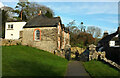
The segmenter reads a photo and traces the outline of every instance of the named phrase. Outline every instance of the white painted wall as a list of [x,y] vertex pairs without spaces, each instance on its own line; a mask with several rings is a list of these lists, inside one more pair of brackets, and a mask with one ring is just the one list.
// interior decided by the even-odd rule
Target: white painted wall
[[[6,22],[5,29],[5,39],[19,39],[20,35],[20,31],[24,28],[22,27],[27,23],[25,22]],[[10,25],[13,24],[13,29],[8,29],[8,25]],[[11,35],[12,34],[14,35]]]

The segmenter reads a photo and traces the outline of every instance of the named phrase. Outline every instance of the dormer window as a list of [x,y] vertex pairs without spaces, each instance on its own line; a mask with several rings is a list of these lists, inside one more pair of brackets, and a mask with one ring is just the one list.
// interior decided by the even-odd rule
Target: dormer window
[[8,24],[8,29],[13,29],[13,24]]

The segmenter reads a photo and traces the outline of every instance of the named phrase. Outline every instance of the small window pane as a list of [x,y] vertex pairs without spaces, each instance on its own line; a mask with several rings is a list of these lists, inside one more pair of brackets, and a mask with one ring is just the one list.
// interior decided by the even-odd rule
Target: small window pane
[[10,25],[8,25],[8,28],[10,28]]
[[40,31],[38,30],[36,30],[35,39],[38,40],[40,39]]
[[11,26],[11,29],[13,29],[13,23]]

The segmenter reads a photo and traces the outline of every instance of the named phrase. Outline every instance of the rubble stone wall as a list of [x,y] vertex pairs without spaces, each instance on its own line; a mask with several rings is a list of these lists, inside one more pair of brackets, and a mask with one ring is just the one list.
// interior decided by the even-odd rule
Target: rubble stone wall
[[22,35],[21,33],[22,37],[21,40],[22,38],[22,45],[28,45],[29,46],[38,48],[44,50],[51,52],[53,52],[56,48],[57,50],[57,28],[53,27],[54,28],[50,27],[52,28],[38,28],[36,29],[40,29],[41,33],[41,40],[37,41],[33,39],[34,34],[33,34],[35,29],[37,28],[26,28],[24,29]]
[[0,42],[1,42],[0,46],[8,46],[17,45],[21,45],[21,40],[16,40],[6,39],[2,39],[1,37]]
[[[98,59],[102,60],[117,68],[120,69],[120,64],[119,66],[116,62],[112,62],[114,61],[108,59],[107,57],[106,59],[106,52],[105,51],[101,52],[98,52],[95,50],[96,46],[92,44],[92,45],[89,46],[89,61],[92,60],[96,59],[97,61]],[[114,52],[113,55],[115,55],[114,53],[116,52]],[[119,51],[118,50],[118,52],[119,52]],[[118,55],[116,55],[116,56],[117,56]],[[99,58],[99,57],[100,57],[101,58]],[[119,59],[118,58],[118,60],[119,60]]]

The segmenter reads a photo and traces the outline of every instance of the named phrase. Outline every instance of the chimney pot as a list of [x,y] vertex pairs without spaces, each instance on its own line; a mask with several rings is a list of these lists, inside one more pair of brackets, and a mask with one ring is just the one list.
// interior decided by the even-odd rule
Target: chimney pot
[[60,16],[56,16],[59,17],[60,19]]
[[38,14],[39,15],[43,14],[42,13],[41,9]]
[[108,35],[108,31],[104,31],[103,37],[104,37]]

